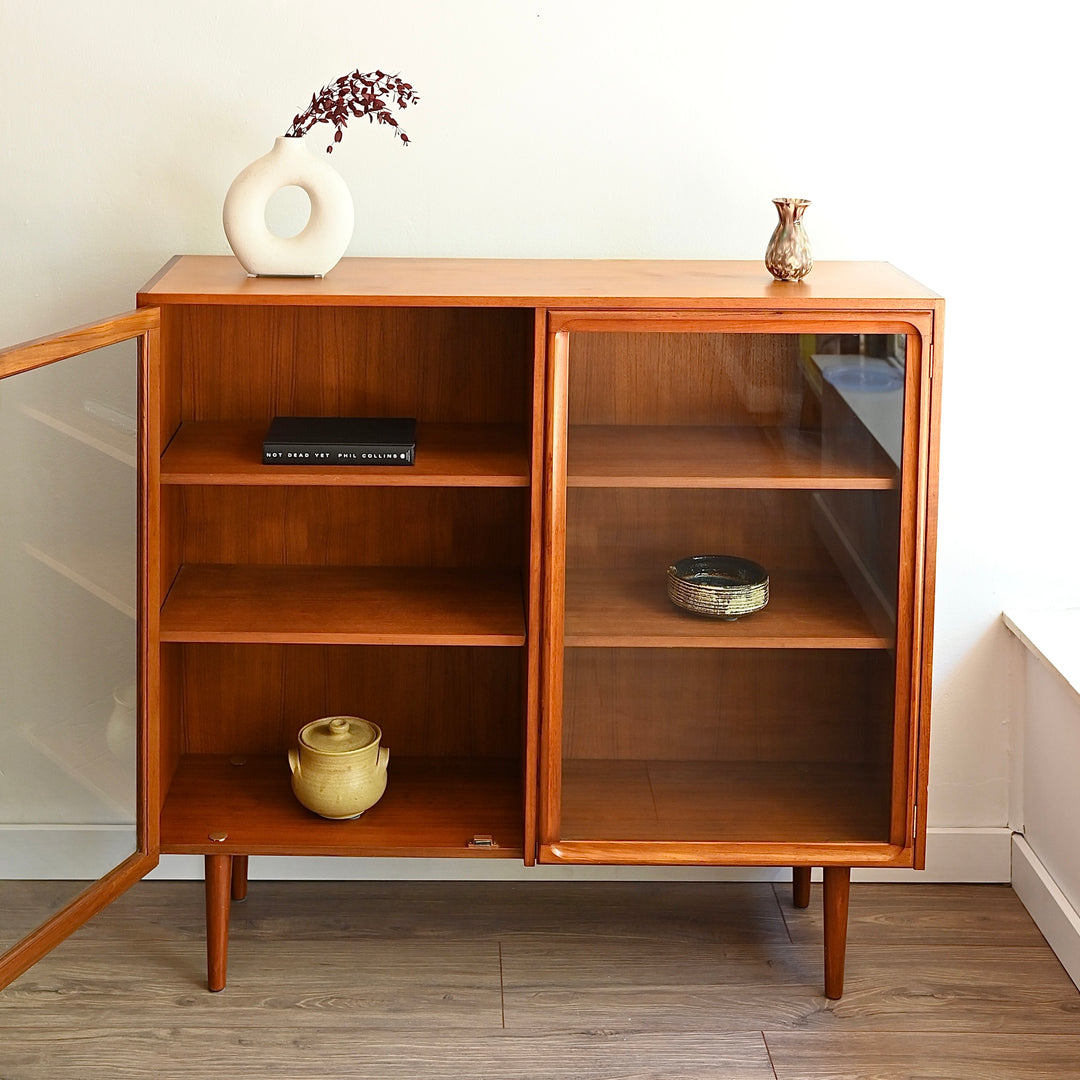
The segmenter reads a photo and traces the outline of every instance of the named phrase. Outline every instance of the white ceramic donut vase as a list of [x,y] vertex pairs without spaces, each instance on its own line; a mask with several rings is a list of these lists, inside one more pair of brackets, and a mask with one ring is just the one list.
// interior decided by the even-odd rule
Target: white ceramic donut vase
[[[351,195],[343,178],[324,159],[309,152],[302,137],[276,137],[273,149],[240,172],[227,191],[223,209],[223,224],[227,239],[238,260],[249,274],[260,276],[322,276],[329,272],[342,257],[351,239],[354,226],[354,209]],[[272,195],[287,185],[303,189],[310,200],[310,217],[304,229],[294,237],[280,237],[271,231],[266,222],[266,206]]]

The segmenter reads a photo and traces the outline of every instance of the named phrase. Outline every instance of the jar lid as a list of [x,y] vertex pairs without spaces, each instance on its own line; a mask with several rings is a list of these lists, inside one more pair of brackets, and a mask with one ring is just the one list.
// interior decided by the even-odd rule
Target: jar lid
[[299,739],[302,745],[323,753],[345,753],[365,748],[379,742],[381,738],[381,731],[377,726],[359,717],[343,716],[321,718],[306,725],[300,730]]

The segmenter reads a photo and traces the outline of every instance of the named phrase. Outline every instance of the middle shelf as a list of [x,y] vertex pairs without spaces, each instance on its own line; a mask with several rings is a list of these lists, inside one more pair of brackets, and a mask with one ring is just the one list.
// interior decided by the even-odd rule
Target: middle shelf
[[776,571],[771,572],[769,605],[762,610],[734,621],[698,616],[676,608],[667,595],[663,571],[632,569],[595,570],[571,569],[566,576],[565,646],[605,647],[754,648],[798,647],[803,648],[885,649],[893,642],[876,630],[839,575]]
[[186,564],[181,567],[161,611],[160,638],[162,642],[278,642],[344,644],[453,645],[522,646],[526,638],[521,575],[516,571],[400,566],[331,566]]
[[392,485],[401,486],[521,487],[529,485],[529,462],[526,430],[522,425],[428,423],[418,424],[416,460],[413,466],[295,466],[262,464],[262,441],[268,426],[266,422],[183,422],[162,457],[161,478],[164,484],[362,486]]
[[783,427],[719,425],[608,425],[570,425],[567,446],[567,482],[570,487],[620,487],[833,489],[892,490],[897,487],[897,469],[884,452],[872,442],[854,443],[850,437]]

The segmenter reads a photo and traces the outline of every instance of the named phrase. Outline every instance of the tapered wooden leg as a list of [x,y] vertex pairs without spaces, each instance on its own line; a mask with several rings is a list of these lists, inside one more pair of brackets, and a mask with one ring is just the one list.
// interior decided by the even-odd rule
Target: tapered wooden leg
[[231,882],[231,899],[235,902],[246,901],[248,885],[248,855],[234,855],[232,859]]
[[824,915],[824,988],[826,998],[839,999],[843,992],[850,885],[850,868],[826,866],[823,870]]
[[208,987],[211,992],[224,990],[226,979],[230,899],[232,876],[232,855],[207,854],[205,858],[205,876],[207,943],[207,965]]
[[811,867],[795,866],[792,871],[793,893],[793,906],[797,908],[805,908],[809,906],[811,889]]

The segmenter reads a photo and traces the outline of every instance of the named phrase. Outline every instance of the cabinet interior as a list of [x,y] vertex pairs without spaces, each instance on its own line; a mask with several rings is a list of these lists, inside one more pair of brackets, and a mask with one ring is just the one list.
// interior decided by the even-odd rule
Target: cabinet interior
[[[519,309],[179,305],[164,312],[160,561],[165,597],[160,616],[163,842],[167,850],[203,850],[221,800],[231,801],[229,840],[251,853],[323,846],[336,853],[523,855],[527,627],[530,581],[534,313]],[[300,808],[290,792],[286,754],[305,722],[336,714],[359,715],[379,725],[391,754],[391,782],[382,801],[355,823],[324,822]],[[262,467],[261,436],[274,415],[388,415],[418,420],[416,467]],[[468,848],[477,835],[494,836],[493,848]]]

